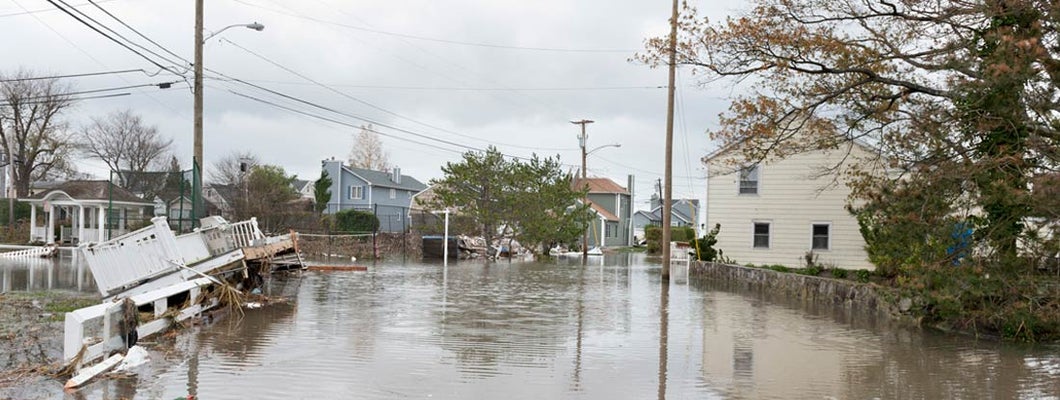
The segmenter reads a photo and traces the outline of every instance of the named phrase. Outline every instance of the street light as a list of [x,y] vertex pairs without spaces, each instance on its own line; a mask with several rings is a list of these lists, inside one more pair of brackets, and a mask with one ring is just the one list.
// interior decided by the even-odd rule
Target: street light
[[225,30],[235,27],[244,27],[262,32],[264,25],[256,22],[249,24],[238,24],[227,26],[203,38],[203,0],[195,0],[195,31],[194,54],[194,81],[193,86],[194,104],[193,141],[193,195],[196,199],[192,205],[194,218],[199,218],[202,211],[203,147],[203,86],[202,82],[203,72],[203,45],[206,40],[215,36]]
[[207,41],[211,38],[215,36],[228,29],[236,27],[243,27],[257,31],[262,31],[265,27],[264,25],[257,22],[254,22],[249,24],[236,24],[227,26],[210,34],[203,39],[203,42]]
[[614,144],[608,144],[599,146],[593,149],[586,152],[586,155],[590,155],[594,152],[601,149],[609,147],[621,147],[621,144],[617,143],[612,143]]
[[[581,150],[581,177],[584,190],[588,184],[587,183],[586,159],[588,155],[598,150],[609,147],[620,147],[622,144],[608,144],[596,147],[586,152],[587,134],[585,130],[585,126],[595,121],[583,119],[579,121],[570,121],[572,124],[581,125],[581,134],[579,137],[579,143]],[[587,245],[588,243],[588,228],[583,233],[582,248],[583,246],[583,263],[587,261],[588,251]],[[583,203],[588,205],[587,192],[583,199]]]

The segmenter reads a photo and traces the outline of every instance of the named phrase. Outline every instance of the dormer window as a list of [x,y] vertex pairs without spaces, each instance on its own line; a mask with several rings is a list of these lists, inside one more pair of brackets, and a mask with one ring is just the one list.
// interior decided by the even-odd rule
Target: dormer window
[[740,169],[739,178],[739,194],[758,194],[758,165],[751,165]]

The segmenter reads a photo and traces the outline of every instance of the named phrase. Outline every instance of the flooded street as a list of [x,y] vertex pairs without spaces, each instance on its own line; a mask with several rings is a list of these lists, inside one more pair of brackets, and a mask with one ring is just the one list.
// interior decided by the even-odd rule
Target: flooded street
[[[658,262],[640,255],[618,254],[582,267],[579,258],[545,263],[499,263],[463,262],[451,264],[387,263],[371,267],[367,272],[314,272],[273,278],[266,289],[273,296],[289,296],[292,302],[248,311],[246,317],[183,330],[176,336],[175,351],[152,362],[153,373],[130,379],[99,381],[66,398],[105,399],[171,399],[195,393],[201,399],[253,398],[258,399],[404,398],[427,399],[503,398],[517,399],[890,398],[1060,398],[1060,351],[1055,347],[1002,344],[899,327],[868,316],[707,282],[675,280],[666,292],[660,283]],[[56,273],[54,280],[77,282],[77,274]],[[4,285],[17,286],[26,282],[11,277]],[[54,393],[63,398],[58,381]]]

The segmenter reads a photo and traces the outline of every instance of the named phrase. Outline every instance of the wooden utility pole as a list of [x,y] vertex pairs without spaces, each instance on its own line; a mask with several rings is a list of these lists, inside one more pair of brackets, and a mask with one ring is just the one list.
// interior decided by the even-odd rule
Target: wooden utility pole
[[[588,185],[587,181],[586,162],[587,155],[586,150],[587,138],[586,129],[586,125],[594,122],[595,121],[583,119],[579,121],[571,121],[572,124],[581,125],[581,134],[579,137],[579,142],[581,150],[581,182],[583,186],[583,189],[587,189]],[[588,235],[588,226],[583,232],[582,248],[583,264],[587,263],[588,251],[587,245]],[[588,205],[587,192],[583,197],[583,204]]]
[[675,87],[676,53],[676,49],[678,14],[678,0],[673,0],[672,5],[671,25],[669,49],[669,69],[668,102],[666,132],[665,155],[664,190],[662,210],[662,269],[661,276],[663,284],[668,284],[670,273],[670,258],[672,190],[672,159]]
[[203,174],[203,29],[203,0],[195,0],[195,7],[194,61],[193,100],[194,117],[193,124],[193,174],[192,197],[192,227],[196,226],[199,218],[203,217],[202,182]]

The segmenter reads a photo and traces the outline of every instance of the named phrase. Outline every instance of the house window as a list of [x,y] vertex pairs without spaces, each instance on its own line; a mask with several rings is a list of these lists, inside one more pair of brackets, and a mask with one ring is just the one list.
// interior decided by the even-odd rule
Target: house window
[[613,238],[617,237],[617,224],[613,223],[606,223],[605,226],[605,237],[609,238]]
[[397,192],[395,188],[391,188],[389,198],[392,199],[396,199],[397,197]]
[[352,200],[359,199],[364,199],[364,186],[348,186],[348,199]]
[[753,248],[761,248],[768,249],[770,246],[770,223],[756,222],[753,225]]
[[814,250],[828,250],[830,246],[830,226],[827,224],[812,224],[812,244],[811,248]]
[[753,165],[747,167],[741,168],[739,175],[739,194],[758,194],[758,165]]

